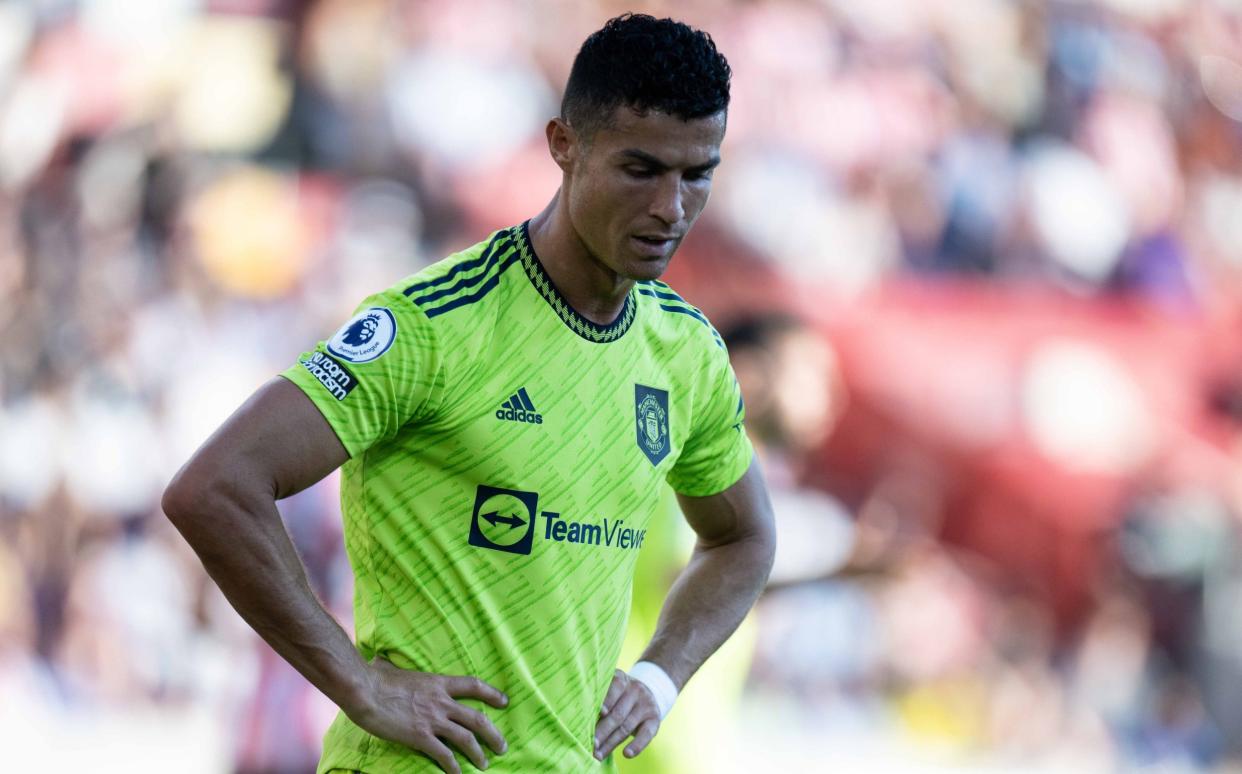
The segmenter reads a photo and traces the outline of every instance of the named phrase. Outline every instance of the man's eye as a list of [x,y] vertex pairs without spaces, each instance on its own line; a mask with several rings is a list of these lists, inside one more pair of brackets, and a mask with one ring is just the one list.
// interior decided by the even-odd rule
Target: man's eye
[[655,173],[652,169],[644,167],[628,167],[624,169],[628,175],[635,178],[651,178]]
[[698,171],[696,172],[689,172],[685,175],[685,179],[692,182],[707,180],[711,179],[712,174],[711,171]]

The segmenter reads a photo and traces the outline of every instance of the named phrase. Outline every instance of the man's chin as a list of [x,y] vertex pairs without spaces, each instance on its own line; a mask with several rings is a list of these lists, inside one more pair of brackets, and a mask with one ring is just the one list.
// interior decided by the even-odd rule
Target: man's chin
[[656,280],[664,274],[671,259],[670,257],[646,258],[630,262],[627,267],[627,276],[634,281],[646,280]]
[[665,273],[671,260],[679,245],[674,245],[667,253],[659,255],[649,255],[630,253],[625,263],[625,274],[632,280],[656,280]]

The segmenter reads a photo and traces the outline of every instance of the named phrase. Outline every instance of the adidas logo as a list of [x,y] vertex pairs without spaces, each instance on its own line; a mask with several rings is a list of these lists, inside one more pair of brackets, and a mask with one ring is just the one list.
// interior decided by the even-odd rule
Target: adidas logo
[[514,421],[533,424],[542,424],[543,418],[541,414],[537,412],[524,387],[522,387],[502,404],[501,408],[496,411],[496,417],[501,420]]

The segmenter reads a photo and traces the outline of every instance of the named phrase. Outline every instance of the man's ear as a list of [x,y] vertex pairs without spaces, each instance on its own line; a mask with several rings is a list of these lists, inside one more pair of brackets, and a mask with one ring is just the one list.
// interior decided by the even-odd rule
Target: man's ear
[[579,139],[574,129],[562,119],[558,117],[550,120],[545,129],[550,154],[556,164],[567,174],[572,172],[573,166],[579,155]]

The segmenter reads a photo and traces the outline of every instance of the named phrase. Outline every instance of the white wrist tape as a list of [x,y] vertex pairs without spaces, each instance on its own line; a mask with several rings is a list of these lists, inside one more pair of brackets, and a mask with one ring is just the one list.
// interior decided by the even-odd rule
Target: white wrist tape
[[659,710],[661,721],[665,718],[673,705],[678,695],[678,691],[672,680],[662,668],[653,662],[639,661],[628,672],[631,678],[638,680],[648,687],[654,695]]

